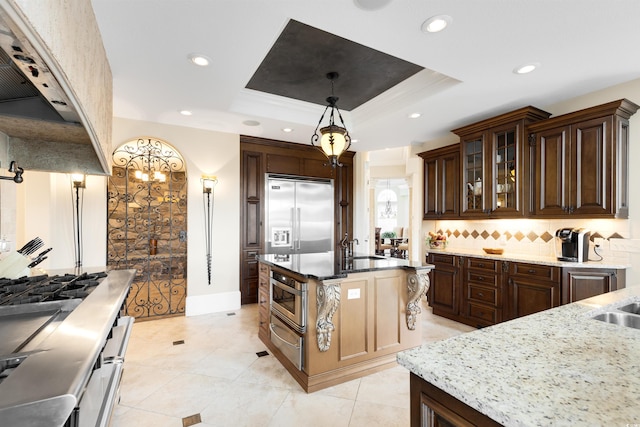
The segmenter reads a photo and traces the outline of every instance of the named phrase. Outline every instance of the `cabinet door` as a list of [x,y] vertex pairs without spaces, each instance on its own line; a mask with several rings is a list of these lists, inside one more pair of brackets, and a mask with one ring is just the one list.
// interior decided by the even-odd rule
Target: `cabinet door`
[[491,146],[489,160],[489,168],[491,188],[486,190],[491,197],[490,207],[492,216],[515,216],[523,214],[523,195],[521,190],[522,184],[521,180],[523,159],[521,135],[521,126],[516,124],[490,130]]
[[510,277],[508,281],[509,309],[511,319],[517,318],[555,307],[560,305],[560,283],[546,282],[522,279],[517,277]]
[[618,289],[617,282],[617,271],[605,269],[564,269],[562,285],[562,304],[570,303]]
[[429,254],[429,263],[435,264],[435,268],[429,273],[431,285],[429,292],[430,302],[435,314],[440,315],[450,315],[457,316],[459,312],[460,302],[461,280],[459,272],[460,268],[457,266],[458,258],[454,256],[434,254]]
[[438,184],[439,160],[436,156],[435,158],[425,158],[424,161],[423,182],[424,186],[423,213],[423,219],[434,218],[438,216]]
[[570,213],[584,215],[595,215],[613,213],[611,193],[613,190],[610,185],[612,173],[611,167],[613,154],[611,136],[613,121],[612,116],[594,119],[578,123],[571,126],[571,172],[569,193],[571,197],[569,208]]
[[485,200],[486,194],[491,191],[491,185],[487,185],[485,162],[485,134],[481,133],[476,135],[468,137],[461,141],[462,149],[462,155],[461,157],[462,165],[463,187],[461,216],[471,216],[486,213]]
[[571,203],[566,190],[569,185],[567,181],[570,169],[569,150],[570,126],[561,127],[542,131],[536,134],[536,179],[535,206],[534,211],[536,215],[546,215],[559,216],[567,214]]
[[423,204],[424,208],[423,215],[423,219],[434,218],[453,218],[458,217],[459,209],[459,176],[460,172],[459,167],[459,145],[454,146],[423,153],[424,165],[424,193]]

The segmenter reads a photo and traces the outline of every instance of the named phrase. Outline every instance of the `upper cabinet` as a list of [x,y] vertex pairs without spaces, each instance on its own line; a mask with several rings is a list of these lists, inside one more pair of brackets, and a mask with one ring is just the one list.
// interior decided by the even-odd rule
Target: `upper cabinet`
[[529,212],[530,198],[531,155],[527,139],[527,125],[548,118],[550,114],[534,107],[529,106],[489,119],[451,131],[460,137],[461,182],[460,191],[460,215],[464,217],[516,217],[525,215]]
[[460,169],[459,162],[460,148],[458,143],[454,145],[418,154],[423,158],[424,166],[423,197],[423,219],[436,218],[444,219],[447,218],[454,218],[459,216],[459,177]]
[[588,217],[609,217],[628,218],[628,151],[629,119],[640,106],[624,99],[594,107],[560,116],[529,126],[530,139],[535,148],[535,181],[533,214],[537,216],[562,217],[569,215]]

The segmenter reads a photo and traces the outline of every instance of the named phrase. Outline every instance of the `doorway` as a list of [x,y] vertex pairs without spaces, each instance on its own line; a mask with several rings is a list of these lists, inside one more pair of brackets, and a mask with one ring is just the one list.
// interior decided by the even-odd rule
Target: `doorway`
[[409,258],[410,213],[411,199],[411,191],[406,179],[402,178],[376,178],[373,197],[373,221],[376,239],[375,246],[376,253],[394,257]]
[[107,267],[117,269],[136,269],[137,273],[126,303],[127,314],[141,320],[178,316],[185,313],[187,281],[187,186],[185,162],[177,150],[167,143],[156,139],[145,138],[130,141],[117,148],[113,153],[112,175],[108,181]]

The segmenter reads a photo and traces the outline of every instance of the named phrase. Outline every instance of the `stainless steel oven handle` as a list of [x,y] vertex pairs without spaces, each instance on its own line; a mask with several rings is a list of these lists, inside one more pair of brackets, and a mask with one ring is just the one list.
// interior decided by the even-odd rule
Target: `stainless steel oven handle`
[[106,390],[105,399],[98,417],[98,422],[95,426],[103,427],[107,427],[110,423],[112,413],[119,398],[119,390],[123,367],[120,363],[113,366],[115,368],[108,384],[108,389]]
[[274,327],[274,323],[270,323],[269,326],[272,334],[276,336],[282,343],[294,349],[298,350],[300,347],[299,345],[293,344],[288,341],[277,333]]
[[297,296],[302,296],[302,291],[296,289],[286,285],[274,279],[271,279],[271,285],[275,286],[286,291],[291,293]]

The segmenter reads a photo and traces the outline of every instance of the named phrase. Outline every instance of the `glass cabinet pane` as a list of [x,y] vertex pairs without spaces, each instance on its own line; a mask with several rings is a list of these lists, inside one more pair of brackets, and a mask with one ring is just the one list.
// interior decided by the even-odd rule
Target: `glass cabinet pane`
[[466,197],[466,210],[471,210],[482,209],[483,179],[483,140],[479,139],[465,142],[465,158],[464,162],[465,168],[465,174],[464,172],[466,187],[465,191]]
[[517,209],[516,200],[516,165],[516,140],[514,131],[506,131],[494,134],[495,142],[494,177],[496,200],[496,208],[506,208]]

